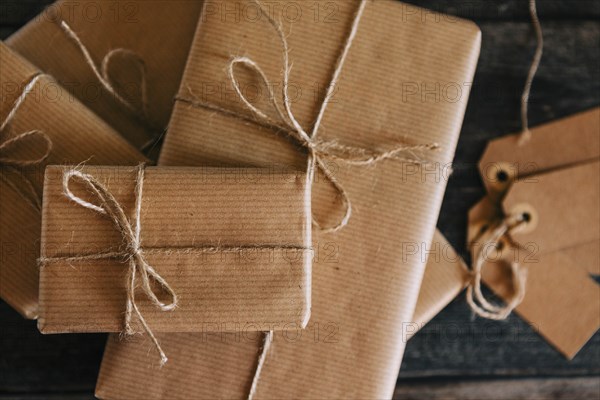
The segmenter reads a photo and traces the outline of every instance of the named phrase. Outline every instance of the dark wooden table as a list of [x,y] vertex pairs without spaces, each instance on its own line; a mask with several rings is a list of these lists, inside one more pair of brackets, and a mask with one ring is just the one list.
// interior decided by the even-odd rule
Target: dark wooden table
[[[501,323],[474,318],[461,295],[408,343],[400,373],[395,398],[403,399],[600,399],[600,334],[596,334],[574,360],[568,362],[523,321],[514,315]],[[484,194],[475,165],[489,139],[520,130],[519,100],[535,44],[528,13],[527,0],[409,0],[408,2],[439,11],[475,20],[484,32],[482,53],[456,157],[455,173],[451,179],[438,226],[465,258],[466,211]],[[69,335],[43,336],[38,333],[35,322],[24,320],[4,303],[0,302],[0,399],[93,399],[93,391],[106,335]],[[600,105],[600,0],[537,0],[546,40],[545,55],[532,91],[530,119],[533,126]],[[0,37],[5,38],[42,10],[49,0],[3,0],[0,4]]]

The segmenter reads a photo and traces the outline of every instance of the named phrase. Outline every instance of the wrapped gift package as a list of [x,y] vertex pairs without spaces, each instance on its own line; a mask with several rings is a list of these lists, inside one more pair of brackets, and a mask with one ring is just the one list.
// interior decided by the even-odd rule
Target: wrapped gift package
[[[305,328],[310,316],[312,251],[311,246],[310,204],[307,194],[306,174],[290,170],[256,169],[193,168],[148,167],[143,169],[143,178],[138,177],[139,168],[109,167],[48,167],[45,179],[41,243],[39,328],[44,333],[89,332],[118,332],[123,330],[123,314],[128,296],[128,271],[132,258],[141,278],[145,267],[158,284],[163,279],[170,292],[178,299],[175,307],[167,312],[154,304],[141,284],[134,288],[136,304],[148,325],[155,332],[261,331]],[[137,226],[137,246],[128,239],[129,226]],[[89,175],[96,183],[90,189],[80,177]],[[111,210],[125,215],[116,226]],[[166,292],[156,285],[152,290],[160,298]],[[106,190],[98,195],[90,195],[99,184]],[[92,204],[102,208],[96,212]]]
[[[327,142],[338,148],[363,149],[365,154],[395,148],[399,142],[414,146],[436,144],[438,149],[409,152],[405,157],[422,159],[423,164],[391,158],[356,166],[336,158],[325,159],[328,174],[319,166],[312,189],[313,218],[323,227],[333,227],[345,215],[344,193],[353,210],[346,226],[334,232],[316,229],[313,233],[313,249],[331,248],[331,255],[314,261],[312,316],[307,330],[293,334],[275,334],[267,352],[261,351],[261,340],[254,337],[207,336],[194,334],[158,335],[165,349],[173,356],[163,369],[151,368],[145,338],[122,343],[109,339],[95,393],[103,399],[143,396],[147,398],[316,398],[390,398],[393,392],[405,345],[403,326],[412,321],[426,262],[423,251],[430,246],[446,184],[445,172],[453,157],[480,49],[480,31],[474,24],[393,1],[336,1],[333,18],[314,17],[307,2],[279,1],[280,8],[268,7],[274,15],[269,18],[255,1],[231,0],[207,3],[197,31],[163,149],[158,165],[253,166],[287,165],[303,171],[313,158],[305,149]],[[298,142],[284,129],[268,122],[282,115],[294,115],[293,132],[318,132],[319,142]],[[287,6],[300,9],[293,21],[276,14]],[[224,14],[226,10],[239,10],[240,18]]]
[[[0,193],[0,213],[1,217],[0,232],[1,251],[0,272],[1,277],[0,296],[26,318],[38,317],[38,265],[41,219],[41,211],[37,205],[41,200],[45,165],[63,163],[76,164],[84,162],[101,165],[135,165],[145,160],[144,156],[124,140],[121,136],[74,98],[52,78],[42,73],[0,42],[0,82],[2,90],[0,115],[3,122],[9,120],[0,135],[2,150]],[[37,132],[19,140],[15,139],[29,132]],[[27,166],[27,161],[36,159],[41,161]],[[40,158],[46,151],[47,157]]]
[[409,338],[425,325],[459,295],[469,282],[471,277],[468,267],[443,235],[436,229],[428,255],[427,263],[413,318],[411,324],[407,324],[403,333]]
[[[80,1],[62,0],[53,4],[7,40],[9,46],[44,72],[50,74],[78,99],[137,147],[142,147],[158,135],[162,134],[168,122],[173,106],[173,98],[177,92],[202,4],[202,0],[189,0],[131,1],[123,2],[84,0]],[[60,24],[67,24],[89,54],[92,62],[119,96],[127,100],[132,107],[125,107],[102,85],[79,46]]]

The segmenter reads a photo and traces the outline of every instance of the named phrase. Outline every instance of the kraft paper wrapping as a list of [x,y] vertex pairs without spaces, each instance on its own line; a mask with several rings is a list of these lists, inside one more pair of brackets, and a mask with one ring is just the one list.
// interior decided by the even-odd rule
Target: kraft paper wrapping
[[[170,286],[178,298],[177,308],[166,312],[154,305],[139,287],[136,291],[136,302],[152,332],[189,332],[275,330],[305,327],[310,315],[311,265],[310,211],[305,174],[292,171],[275,171],[266,169],[181,168],[147,167],[143,183],[140,219],[141,248],[147,262]],[[123,315],[127,298],[127,261],[113,260],[74,261],[58,260],[40,266],[40,314],[38,325],[42,333],[91,332],[118,332],[123,330]],[[66,197],[63,190],[63,175],[70,167],[49,167],[46,173],[42,229],[42,257],[52,259],[126,250],[122,234],[115,229],[109,218],[78,205]],[[116,198],[128,216],[133,216],[138,169],[118,167],[102,168],[90,167],[82,170],[104,185]],[[85,194],[85,189],[74,182],[71,186]],[[100,200],[83,197],[87,201],[96,205]],[[154,293],[161,294],[158,285]]]
[[[52,5],[6,41],[9,46],[43,71],[51,75],[86,106],[96,113],[135,146],[139,148],[164,131],[173,107],[173,98],[178,89],[202,5],[200,0],[175,0],[129,1],[123,2],[107,0],[62,0]],[[111,50],[122,49],[129,53],[120,52],[110,59],[107,67],[108,77],[118,93],[132,103],[137,112],[133,112],[117,102],[113,96],[103,88],[78,47],[59,26],[62,21],[66,22],[79,37],[100,70],[102,63]],[[145,117],[139,115],[143,111],[141,90],[144,85],[146,90],[147,108]]]
[[[415,245],[420,249],[430,245],[446,183],[439,170],[452,161],[479,52],[481,31],[473,24],[392,1],[369,1],[333,96],[324,115],[319,138],[367,148],[386,148],[403,139],[411,143],[440,143],[441,151],[423,155],[430,161],[440,163],[428,176],[423,170],[391,159],[366,168],[335,164],[335,176],[347,191],[355,210],[347,227],[334,234],[323,234],[315,229],[313,246],[316,250],[330,244],[336,249],[335,262],[314,262],[312,317],[307,330],[275,336],[260,374],[255,398],[391,398],[407,339],[401,334],[406,323],[411,323],[426,262],[421,250],[409,257],[402,248]],[[150,367],[144,340],[121,343],[109,339],[95,393],[102,399],[130,398],[142,395],[147,398],[247,398],[256,371],[260,339],[242,334],[235,337],[191,335],[160,335],[161,344],[172,355],[170,363],[161,370]],[[244,10],[251,2],[233,1],[207,3],[190,55],[179,96],[213,103],[244,113],[226,75],[226,62],[234,55],[248,56],[259,64],[279,94],[281,90],[282,44],[265,19],[222,17],[223,8]],[[292,165],[299,169],[306,168],[306,155],[285,137],[253,123],[179,101],[176,105],[160,161],[164,165]],[[292,108],[301,125],[309,129],[323,100],[323,90],[311,91],[328,85],[359,3],[336,0],[333,21],[324,11],[316,20],[307,3],[280,1],[277,5],[302,8],[292,25],[282,17],[293,66],[290,80],[301,94],[296,97]],[[322,175],[313,186],[313,215],[323,225],[335,224],[343,211],[338,196]],[[460,90],[460,95],[450,100],[440,91],[449,85]],[[253,99],[264,110],[265,93]],[[424,95],[427,86],[440,96]]]
[[409,338],[425,325],[459,295],[469,282],[470,276],[468,267],[443,235],[436,229],[431,246],[431,251],[428,258],[415,311],[411,325],[407,325],[404,331]]
[[[43,74],[32,88],[5,131],[0,132],[0,141],[5,142],[27,131],[38,130],[49,136],[53,144],[49,157],[42,163],[36,166],[19,168],[17,172],[2,164],[1,172],[12,184],[24,189],[30,181],[37,193],[41,197],[45,165],[67,163],[74,164],[83,163],[113,165],[134,165],[144,160],[144,156],[136,150],[99,118],[66,92],[55,80]],[[41,213],[26,201],[5,179],[0,181],[0,240],[1,244],[0,281],[0,296],[26,318],[36,319],[38,313],[38,273],[37,260],[39,256]],[[0,115],[2,122],[6,119],[16,100],[23,92],[26,85],[39,71],[0,42],[0,83],[2,90]],[[43,151],[37,148],[40,143],[28,142],[4,150],[2,156],[12,156],[8,153],[14,150],[14,158],[37,158]]]

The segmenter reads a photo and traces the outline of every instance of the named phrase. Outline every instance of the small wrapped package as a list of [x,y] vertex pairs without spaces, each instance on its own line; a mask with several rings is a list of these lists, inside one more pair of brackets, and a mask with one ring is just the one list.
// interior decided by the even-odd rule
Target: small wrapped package
[[147,325],[152,332],[256,331],[305,328],[310,315],[311,265],[310,204],[307,200],[306,174],[268,169],[166,168],[140,166],[136,168],[114,167],[48,167],[45,178],[40,267],[40,314],[38,325],[42,333],[87,332],[119,332],[124,330],[123,314],[130,306],[135,317],[126,330],[139,331]]
[[130,143],[139,148],[151,143],[166,128],[173,106],[173,98],[177,92],[202,5],[202,0],[106,1],[84,0],[77,1],[62,0],[53,4],[7,40],[9,46],[44,72],[51,75],[79,100],[124,136]]
[[268,334],[264,342],[258,339],[186,334],[160,336],[165,349],[175,355],[163,369],[151,368],[145,339],[123,342],[109,339],[95,393],[104,400],[144,395],[148,399],[227,398],[304,398],[308,399],[391,398],[407,338],[402,335],[404,325],[412,321],[427,258],[456,145],[479,52],[480,32],[474,24],[393,1],[334,1],[329,4],[291,1],[269,2],[230,0],[205,3],[204,15],[194,41],[159,164],[166,165],[289,165],[301,170],[314,164],[313,217],[319,228],[314,228],[313,247],[318,254],[314,263],[312,316],[307,330],[293,334]]
[[0,233],[1,254],[0,269],[0,296],[26,318],[35,319],[38,315],[38,265],[41,218],[41,200],[45,165],[63,163],[76,164],[84,162],[101,165],[135,165],[145,160],[144,156],[134,148],[92,112],[75,99],[51,77],[45,75],[0,42],[0,85],[2,92],[0,115],[2,126],[0,133]]

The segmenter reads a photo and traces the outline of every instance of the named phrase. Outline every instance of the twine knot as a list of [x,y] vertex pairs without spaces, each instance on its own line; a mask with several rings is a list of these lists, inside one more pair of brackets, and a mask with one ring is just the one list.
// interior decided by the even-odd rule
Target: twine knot
[[[77,204],[109,219],[115,228],[122,236],[125,246],[124,251],[69,258],[70,261],[78,261],[113,258],[121,258],[128,264],[129,268],[127,280],[127,297],[124,333],[131,335],[135,333],[131,325],[132,317],[134,313],[146,332],[152,340],[161,357],[161,366],[165,364],[168,359],[148,325],[139,309],[135,299],[136,281],[139,276],[143,293],[154,305],[163,311],[171,311],[177,306],[178,300],[177,295],[166,281],[147,261],[141,246],[141,227],[140,218],[145,165],[141,164],[138,169],[135,192],[136,198],[133,222],[127,217],[123,208],[108,189],[92,176],[75,169],[67,171],[63,177],[63,191],[66,197]],[[70,188],[70,183],[75,179],[79,180],[100,204],[94,204],[74,195]],[[161,289],[168,294],[170,301],[165,303],[159,299],[151,285],[151,281],[158,283]]]
[[[3,141],[1,139],[5,130],[14,118],[16,114],[43,74],[36,74],[29,80],[20,96],[16,99],[10,111],[5,119],[0,126],[0,166],[13,170],[23,167],[38,166],[44,163],[49,156],[53,147],[53,143],[49,136],[40,130],[33,130],[22,133]],[[41,203],[40,198],[31,180],[19,174],[25,187],[19,186],[3,175],[0,175],[2,180],[6,182],[11,187],[38,212],[41,210]],[[20,157],[11,154],[11,150],[20,147],[25,147],[29,142],[32,147],[38,147],[42,150],[40,156]]]
[[[92,254],[71,256],[43,257],[38,260],[40,267],[53,263],[82,263],[103,260],[119,260],[129,265],[126,281],[127,300],[123,333],[130,335],[136,333],[130,324],[134,314],[152,341],[161,358],[161,366],[168,362],[165,354],[138,307],[135,295],[137,280],[141,280],[141,290],[153,305],[164,311],[173,311],[178,306],[178,296],[167,282],[147,261],[141,239],[141,219],[145,164],[138,166],[134,192],[135,196],[135,204],[132,218],[128,218],[122,206],[107,188],[94,177],[77,169],[70,169],[64,173],[62,185],[63,194],[74,203],[110,220],[117,231],[121,234],[123,242],[122,250],[101,252]],[[246,250],[289,250],[312,251],[312,248],[303,246],[290,246],[275,244],[260,244],[255,246],[220,246],[202,245],[190,247],[163,247],[147,249],[147,252],[169,255],[182,254],[203,254],[232,253],[239,254]],[[85,200],[73,193],[70,186],[74,180],[78,180],[91,195],[93,200]],[[160,301],[156,293],[156,289],[161,290],[169,296],[169,302]],[[160,286],[152,289],[152,281]]]
[[481,244],[474,257],[474,261],[473,268],[471,272],[471,279],[467,288],[467,294],[466,299],[472,310],[478,315],[484,318],[495,320],[505,320],[510,314],[523,300],[525,295],[526,275],[526,271],[521,266],[519,262],[514,260],[509,262],[511,270],[513,293],[506,301],[505,305],[501,306],[490,303],[483,294],[481,288],[482,272],[484,264],[488,260],[487,253],[490,248],[497,249],[499,244],[504,236],[526,223],[527,219],[523,215],[519,214],[514,216],[508,216],[496,226],[490,234],[488,240]]
[[[232,57],[226,68],[229,80],[235,92],[245,109],[250,111],[250,115],[201,100],[188,87],[191,97],[177,96],[175,100],[187,103],[193,107],[199,107],[251,122],[274,131],[286,134],[300,146],[308,150],[308,183],[313,184],[316,169],[321,171],[340,196],[345,210],[343,217],[335,226],[323,227],[313,217],[313,224],[324,233],[337,232],[347,225],[352,213],[352,205],[347,192],[335,177],[326,161],[334,161],[355,166],[371,166],[383,161],[392,159],[419,165],[430,164],[416,154],[420,152],[437,150],[441,147],[436,143],[411,145],[403,143],[398,144],[387,150],[378,150],[342,144],[335,140],[319,140],[317,136],[330,99],[334,94],[345,62],[357,34],[361,19],[368,4],[368,0],[360,0],[351,30],[335,66],[334,72],[318,114],[309,133],[298,121],[292,110],[292,101],[289,93],[291,66],[289,58],[290,49],[281,24],[275,21],[258,0],[252,0],[275,31],[283,47],[283,81],[281,97],[278,103],[273,88],[262,68],[251,58],[243,56]],[[267,88],[269,105],[275,113],[275,117],[271,117],[268,113],[252,104],[244,94],[235,72],[236,66],[243,66],[255,73]]]
[[[335,66],[333,74],[317,116],[310,133],[303,128],[292,111],[292,103],[289,93],[289,81],[292,67],[289,58],[290,49],[282,27],[264,8],[259,0],[252,0],[275,31],[283,47],[283,83],[280,102],[284,105],[282,109],[263,69],[251,58],[243,56],[232,57],[227,66],[228,77],[238,97],[245,108],[251,112],[255,119],[260,124],[284,133],[308,150],[308,184],[313,184],[316,169],[320,170],[340,195],[345,211],[344,215],[336,225],[329,227],[323,227],[313,218],[313,224],[324,233],[337,232],[346,226],[351,218],[352,206],[348,193],[337,180],[325,161],[331,160],[353,166],[371,166],[383,161],[393,159],[416,164],[427,164],[425,161],[414,155],[416,151],[429,150],[437,150],[440,146],[435,143],[430,144],[412,145],[401,143],[387,150],[374,150],[366,148],[341,144],[334,140],[319,140],[317,136],[330,99],[335,92],[344,65],[357,34],[362,17],[368,4],[368,0],[360,0],[351,28]],[[237,65],[243,66],[254,72],[268,89],[269,102],[276,114],[275,118],[270,117],[267,113],[253,105],[244,94],[234,71]],[[265,336],[265,341],[247,399],[252,400],[256,394],[262,368],[265,363],[273,333],[269,331]],[[214,105],[182,98],[177,98],[193,105],[203,107],[245,119],[237,113]]]
[[[337,62],[333,77],[328,88],[316,120],[310,134],[306,131],[298,121],[292,110],[289,88],[290,73],[292,68],[289,58],[290,49],[281,24],[275,21],[258,0],[253,0],[277,33],[283,48],[283,77],[282,96],[283,110],[277,101],[273,90],[264,71],[255,61],[248,57],[233,57],[227,67],[228,76],[237,95],[245,107],[260,121],[284,132],[309,152],[309,183],[314,182],[314,171],[316,166],[332,184],[341,197],[345,210],[344,216],[335,226],[324,228],[313,218],[313,223],[324,232],[336,232],[348,224],[352,211],[352,206],[347,192],[334,176],[332,171],[325,161],[332,160],[350,165],[361,166],[370,166],[385,160],[394,159],[416,164],[423,164],[427,162],[413,155],[416,151],[431,150],[436,150],[440,147],[437,143],[416,145],[399,144],[388,150],[373,150],[360,147],[341,144],[334,140],[318,140],[317,136],[328,102],[335,90],[344,64],[358,31],[359,24],[367,4],[367,0],[361,0],[354,21],[352,28],[342,52]],[[268,89],[269,102],[278,116],[274,119],[251,103],[243,93],[235,73],[235,68],[239,65],[244,66],[253,71]],[[407,153],[414,157],[406,157]]]

